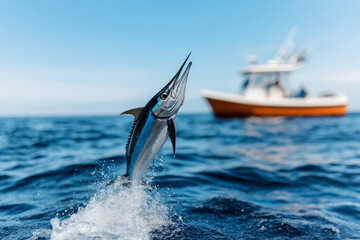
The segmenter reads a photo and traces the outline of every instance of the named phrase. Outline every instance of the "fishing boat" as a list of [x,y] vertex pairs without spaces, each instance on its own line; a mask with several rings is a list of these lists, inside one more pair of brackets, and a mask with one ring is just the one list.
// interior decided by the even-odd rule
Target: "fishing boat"
[[304,66],[308,55],[307,49],[299,54],[290,49],[294,49],[292,40],[294,35],[291,31],[286,40],[273,59],[269,60],[266,64],[257,64],[256,56],[252,56],[249,61],[250,65],[241,72],[244,78],[240,93],[229,93],[210,90],[202,90],[202,96],[207,99],[216,117],[236,117],[259,116],[310,116],[333,115],[345,115],[348,101],[346,95],[325,94],[318,96],[313,96],[303,87],[296,92],[290,93],[283,88],[283,83],[288,80],[291,73]]

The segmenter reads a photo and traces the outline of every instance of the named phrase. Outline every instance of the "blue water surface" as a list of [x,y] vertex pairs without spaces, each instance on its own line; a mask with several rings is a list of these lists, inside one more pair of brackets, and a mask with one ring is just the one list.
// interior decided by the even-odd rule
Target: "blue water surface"
[[177,151],[174,159],[171,145],[168,141],[149,170],[147,182],[155,189],[151,192],[144,189],[131,190],[119,185],[105,188],[106,183],[125,172],[125,147],[132,120],[131,116],[97,117],[6,118],[0,119],[0,239],[205,239],[360,239],[360,114],[351,113],[343,117],[322,117],[218,119],[209,114],[197,115],[179,115],[176,120],[177,130]]

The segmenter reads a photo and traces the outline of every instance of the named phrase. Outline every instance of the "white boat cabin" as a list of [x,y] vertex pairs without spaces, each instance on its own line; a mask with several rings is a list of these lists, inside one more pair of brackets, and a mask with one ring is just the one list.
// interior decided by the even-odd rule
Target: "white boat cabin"
[[277,99],[282,98],[289,97],[289,94],[284,90],[283,84],[286,78],[288,78],[289,73],[301,67],[301,64],[268,64],[266,65],[251,65],[246,68],[242,72],[244,79],[242,85],[242,93],[245,97],[250,98],[254,98],[258,99],[265,98]]

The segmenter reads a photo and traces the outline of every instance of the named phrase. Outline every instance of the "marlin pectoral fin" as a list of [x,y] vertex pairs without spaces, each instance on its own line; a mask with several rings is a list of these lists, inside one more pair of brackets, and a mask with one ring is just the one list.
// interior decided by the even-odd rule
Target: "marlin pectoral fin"
[[135,117],[135,121],[137,121],[143,109],[144,108],[133,108],[135,109],[131,109],[124,112],[119,115],[124,115],[128,114],[129,115],[133,115]]
[[173,118],[172,118],[167,121],[168,127],[168,133],[172,143],[173,149],[174,158],[175,156],[176,140],[176,130],[175,123]]

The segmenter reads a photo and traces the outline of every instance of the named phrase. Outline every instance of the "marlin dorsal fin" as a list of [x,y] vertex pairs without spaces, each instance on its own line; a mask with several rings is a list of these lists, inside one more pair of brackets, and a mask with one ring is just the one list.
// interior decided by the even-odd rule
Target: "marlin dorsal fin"
[[132,115],[134,116],[134,120],[132,125],[131,128],[126,145],[125,147],[126,151],[126,154],[128,157],[129,153],[129,148],[130,140],[134,130],[135,126],[140,115],[143,109],[144,108],[135,108],[126,111],[120,114],[121,115]]
[[142,107],[140,108],[136,108],[128,110],[120,114],[121,115],[133,115],[135,118],[134,122],[135,121],[137,121],[143,109]]

